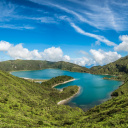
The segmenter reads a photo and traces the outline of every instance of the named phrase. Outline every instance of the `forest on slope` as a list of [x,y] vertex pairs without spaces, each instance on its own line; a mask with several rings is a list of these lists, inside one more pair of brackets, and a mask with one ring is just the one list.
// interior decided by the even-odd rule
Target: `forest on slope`
[[103,66],[95,66],[91,68],[90,69],[90,73],[97,74],[103,74],[118,75],[123,75],[128,73],[128,56],[124,57],[123,57],[114,62],[108,64]]
[[0,70],[7,71],[12,71],[27,70],[40,70],[50,68],[54,68],[64,70],[75,72],[89,72],[89,69],[85,67],[82,67],[78,65],[71,63],[62,61],[56,62],[45,61],[37,60],[23,60],[17,59],[19,60],[11,60],[0,62]]
[[105,74],[116,75],[120,76],[118,75],[123,75],[128,73],[128,56],[124,57],[123,57],[116,61],[103,66],[95,66],[89,69],[85,67],[80,66],[72,63],[62,61],[56,62],[45,61],[37,60],[21,60],[19,59],[15,60],[11,60],[0,62],[0,70],[7,71],[11,71],[28,70],[40,70],[50,68],[54,68],[64,70],[75,72],[82,72],[96,74]]

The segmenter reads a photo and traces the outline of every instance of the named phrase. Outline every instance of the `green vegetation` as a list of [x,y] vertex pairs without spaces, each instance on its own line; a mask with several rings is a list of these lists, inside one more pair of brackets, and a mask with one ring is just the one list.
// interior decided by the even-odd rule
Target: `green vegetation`
[[62,83],[66,81],[68,81],[74,79],[73,77],[69,76],[65,76],[67,75],[63,76],[59,76],[51,79],[49,81],[43,82],[42,83],[43,86],[53,87],[54,85]]
[[[41,84],[28,81],[11,75],[5,72],[1,71],[0,72],[0,127],[5,128],[10,128],[14,127],[18,128],[37,127],[49,127],[66,127],[75,128],[79,127],[94,128],[100,128],[104,127],[113,128],[117,127],[118,128],[124,128],[128,127],[128,92],[127,94],[128,88],[128,81],[126,80],[125,84],[121,86],[118,90],[119,95],[107,101],[102,104],[95,107],[86,112],[84,112],[79,108],[72,108],[66,105],[56,105],[59,101],[67,98],[74,94],[78,91],[78,87],[76,86],[71,86],[66,88],[61,92],[53,88],[51,88],[51,83],[49,87],[46,81],[46,87],[45,85],[45,81],[41,86]],[[63,77],[59,77],[53,78],[53,80],[58,79],[56,83],[61,82],[58,80],[64,77],[68,78],[66,77],[68,76],[61,76]]]
[[120,96],[124,95],[128,93],[128,77],[127,77],[122,85],[110,95],[114,96]]
[[55,68],[69,71],[76,72],[89,72],[89,69],[80,66],[72,63],[62,61],[58,62],[40,61],[42,60],[21,60],[17,59],[19,60],[11,60],[0,62],[0,70],[7,71],[11,71],[26,70],[40,70],[50,68]]
[[[5,72],[0,71],[0,127],[10,128],[15,127],[17,128],[22,127],[20,128],[29,127],[40,127],[61,126],[67,123],[69,123],[73,122],[76,117],[74,115],[77,115],[75,114],[81,115],[82,111],[78,108],[74,108],[74,109],[67,106],[62,105],[58,106],[57,103],[58,102],[71,96],[77,92],[79,87],[75,86],[71,86],[66,88],[61,92],[56,89],[46,86],[44,86],[38,83],[31,82],[11,75]],[[76,113],[74,114],[74,110]]]
[[103,74],[118,75],[123,75],[128,73],[128,56],[124,57],[122,57],[122,58],[112,63],[108,64],[104,66],[96,66],[91,68],[90,71],[92,74]]
[[[85,112],[79,108],[72,108],[66,105],[57,105],[58,102],[71,96],[78,91],[78,86],[71,86],[64,88],[62,92],[52,87],[54,85],[74,78],[66,76],[60,76],[52,79],[41,84],[19,78],[5,72],[0,71],[0,127],[5,128],[10,128],[14,127],[19,128],[38,127],[43,128],[43,127],[47,128],[51,127],[55,128],[59,127],[63,128],[127,128],[128,126],[128,85],[127,68],[128,56],[116,61],[105,66],[99,66],[91,68],[90,72],[96,74],[109,74],[118,75],[115,77],[109,79],[123,80],[124,84],[122,85],[116,90],[112,93],[113,98]],[[47,67],[47,63],[51,63],[52,67],[55,68],[52,64],[52,62],[45,61],[46,67],[44,65],[39,67],[34,65],[34,60],[32,65],[30,61],[23,61],[27,64],[31,64],[31,66],[25,65],[22,63],[18,66],[19,61],[24,62],[21,60],[12,61],[13,64],[17,63],[16,69],[13,67],[8,67],[9,64],[4,62],[0,63],[0,68],[6,71],[15,70],[33,70],[42,69]],[[64,67],[66,62],[57,62],[56,68],[72,71],[75,69],[70,69]],[[57,63],[62,63],[62,67]],[[81,68],[77,68],[82,71]],[[40,61],[35,61],[36,63]],[[4,63],[6,64],[4,68]],[[11,61],[7,61],[10,63]]]
[[109,77],[111,78],[105,77],[103,79],[113,80],[124,81],[127,79],[128,75],[128,74],[123,74],[125,75],[120,75]]
[[[77,123],[73,124],[72,128],[77,126],[89,128],[127,128],[128,126],[128,96],[127,94],[123,94],[123,95],[113,98],[112,99],[107,101],[102,104],[97,106],[92,109],[91,109],[85,113],[85,115],[81,117],[81,118]],[[128,87],[128,82],[127,85]]]
[[31,82],[36,82],[40,83],[48,81],[47,79],[35,79],[27,78],[23,78]]

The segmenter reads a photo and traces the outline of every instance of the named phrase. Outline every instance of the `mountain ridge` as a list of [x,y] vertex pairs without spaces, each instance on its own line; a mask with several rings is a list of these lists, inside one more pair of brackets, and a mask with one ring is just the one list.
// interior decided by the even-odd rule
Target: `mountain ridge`
[[90,73],[95,74],[102,74],[117,75],[123,75],[128,73],[128,56],[124,56],[126,57],[123,57],[115,61],[103,66],[95,66],[91,68],[90,69]]
[[64,70],[75,72],[84,72],[88,73],[89,71],[89,69],[85,67],[82,67],[78,65],[68,62],[61,61],[57,62],[44,61],[40,60],[21,60],[17,59],[19,60],[12,60],[4,61],[0,62],[0,70],[7,71],[11,71],[26,70],[40,70],[50,68],[55,68],[59,69]]
[[73,63],[62,61],[54,62],[38,60],[22,60],[18,59],[16,60],[12,60],[4,61],[0,62],[0,70],[7,71],[11,71],[28,70],[41,70],[49,68],[54,68],[68,71],[75,72],[81,72],[95,74],[103,74],[114,75],[118,76],[127,74],[128,72],[128,55],[106,65],[100,66],[94,66],[89,69],[85,67],[83,67]]

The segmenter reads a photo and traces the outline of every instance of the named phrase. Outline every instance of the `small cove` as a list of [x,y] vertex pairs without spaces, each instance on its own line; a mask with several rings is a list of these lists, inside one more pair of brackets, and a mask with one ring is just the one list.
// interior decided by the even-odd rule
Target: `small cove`
[[110,94],[119,87],[122,83],[121,81],[107,80],[101,79],[104,77],[112,77],[108,75],[95,75],[87,73],[82,73],[65,71],[57,69],[45,69],[45,70],[27,71],[22,71],[12,72],[11,74],[15,76],[27,78],[36,79],[50,79],[53,77],[59,76],[62,75],[66,75],[74,77],[77,80],[72,81],[68,83],[62,84],[55,87],[55,88],[60,89],[61,89],[68,86],[77,85],[81,87],[80,93],[77,95],[67,103],[66,104],[71,106],[72,107],[79,107],[86,111],[87,110],[95,106],[96,105],[98,105],[112,97],[110,95]]

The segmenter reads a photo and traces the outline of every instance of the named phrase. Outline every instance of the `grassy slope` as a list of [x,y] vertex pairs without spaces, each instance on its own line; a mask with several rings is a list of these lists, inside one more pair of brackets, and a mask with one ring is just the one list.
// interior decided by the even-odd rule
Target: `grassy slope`
[[[7,73],[0,71],[0,127],[6,127],[4,128],[13,127],[17,127],[15,128],[22,127],[20,128],[27,127],[36,127],[43,126],[41,127],[47,126],[49,127],[54,126],[58,126],[62,125],[66,122],[71,122],[76,118],[76,114],[80,115],[83,112],[79,108],[75,109],[63,105],[59,106],[55,104],[57,104],[57,102],[70,96],[77,92],[78,88],[77,86],[73,86],[69,87],[62,92],[60,92],[57,90],[50,87],[43,86],[38,83],[33,83],[11,75]],[[58,119],[62,120],[64,121],[59,122]],[[73,112],[75,111],[76,113]]]
[[89,69],[80,66],[72,63],[62,61],[58,62],[40,61],[42,60],[10,60],[8,61],[0,62],[0,70],[9,71],[25,70],[39,70],[49,68],[55,68],[65,70],[76,72],[89,72]]
[[81,119],[74,124],[73,124],[72,128],[74,127],[81,126],[79,127],[99,128],[103,128],[101,127],[110,128],[127,128],[128,126],[128,95],[126,94],[127,95],[122,95],[114,98],[108,101],[107,101],[100,105],[95,107],[92,109],[91,109],[85,113],[85,115],[81,117]]
[[128,73],[128,56],[124,57],[122,57],[122,58],[116,61],[111,63],[104,66],[96,66],[91,68],[90,71],[91,73],[96,74],[104,74],[119,75],[123,75]]
[[68,81],[74,79],[73,77],[69,76],[65,76],[67,75],[63,76],[58,76],[51,79],[45,82],[42,82],[41,85],[45,86],[52,87],[57,84],[64,83],[62,82]]
[[79,89],[75,86],[68,87],[64,92],[60,92],[57,90],[53,88],[45,86],[43,86],[37,83],[33,83],[23,79],[16,77],[4,72],[0,71],[0,127],[10,128],[15,127],[17,128],[22,127],[20,128],[29,127],[72,127],[70,128],[79,127],[86,127],[90,128],[96,127],[94,128],[108,127],[113,128],[117,127],[118,128],[122,127],[126,128],[128,123],[128,95],[126,90],[126,86],[128,86],[128,82],[126,81],[125,86],[121,87],[123,91],[125,92],[120,95],[100,105],[93,108],[86,112],[83,112],[81,109],[77,108],[72,108],[68,106],[62,105],[56,105],[57,102],[68,97],[74,93]]

